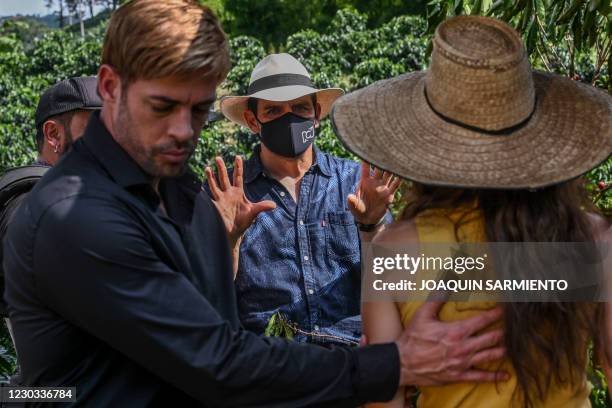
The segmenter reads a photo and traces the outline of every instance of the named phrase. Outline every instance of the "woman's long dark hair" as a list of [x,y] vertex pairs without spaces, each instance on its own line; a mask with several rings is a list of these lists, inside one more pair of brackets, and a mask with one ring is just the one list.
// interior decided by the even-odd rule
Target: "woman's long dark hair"
[[[473,190],[430,186],[414,184],[405,196],[406,205],[401,218],[410,219],[429,208],[456,208],[477,202],[485,220],[486,235],[488,242],[592,242],[594,238],[593,228],[587,212],[596,212],[587,197],[583,180],[579,179],[533,191],[523,190]],[[589,339],[596,339],[603,312],[602,304],[590,303],[550,302],[542,303],[510,303],[503,303],[504,312],[505,342],[507,354],[516,372],[519,389],[517,394],[524,407],[532,407],[534,400],[544,400],[553,381],[577,387],[582,385],[587,365],[587,346]]]

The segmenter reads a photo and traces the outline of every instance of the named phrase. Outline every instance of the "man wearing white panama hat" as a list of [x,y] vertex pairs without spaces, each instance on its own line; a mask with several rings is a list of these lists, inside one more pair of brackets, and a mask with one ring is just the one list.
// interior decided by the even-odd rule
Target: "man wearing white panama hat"
[[[313,144],[320,121],[329,113],[333,102],[345,92],[338,88],[318,89],[314,87],[304,66],[289,54],[271,54],[258,63],[251,76],[248,95],[224,97],[221,102],[221,111],[226,117],[258,134],[262,141],[244,167],[244,187],[247,197],[254,202],[264,202],[271,211],[262,213],[241,238],[235,239],[235,281],[241,321],[248,330],[263,334],[270,317],[278,311],[308,334],[298,333],[296,340],[322,343],[354,344],[359,340],[361,329],[359,306],[360,292],[360,256],[359,229],[367,233],[377,230],[390,218],[387,209],[399,184],[390,174],[377,171],[371,174],[368,164],[362,165],[321,152]],[[219,196],[215,179],[207,169],[213,199]]]

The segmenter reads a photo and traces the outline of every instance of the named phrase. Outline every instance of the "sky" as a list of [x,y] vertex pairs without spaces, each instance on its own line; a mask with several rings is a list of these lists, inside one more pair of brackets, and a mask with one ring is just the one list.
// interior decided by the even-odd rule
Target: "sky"
[[27,15],[34,14],[38,14],[42,16],[49,14],[51,11],[45,7],[45,0],[0,0],[0,16],[4,16],[20,14]]
[[23,14],[32,14],[47,15],[50,11],[45,6],[45,0],[0,0],[0,15],[4,16],[8,15]]

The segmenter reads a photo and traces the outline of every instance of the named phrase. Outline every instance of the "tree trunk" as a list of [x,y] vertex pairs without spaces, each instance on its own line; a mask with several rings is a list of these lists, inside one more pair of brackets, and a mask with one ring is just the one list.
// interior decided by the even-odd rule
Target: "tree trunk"
[[63,28],[65,24],[64,23],[64,9],[63,0],[58,0],[59,8],[59,24],[60,28]]
[[83,0],[78,0],[77,6],[78,8],[77,10],[79,18],[80,26],[81,36],[83,39],[85,35],[84,22],[84,15],[85,13],[83,7]]
[[88,4],[90,13],[90,16],[93,20],[94,14],[94,0],[88,0]]

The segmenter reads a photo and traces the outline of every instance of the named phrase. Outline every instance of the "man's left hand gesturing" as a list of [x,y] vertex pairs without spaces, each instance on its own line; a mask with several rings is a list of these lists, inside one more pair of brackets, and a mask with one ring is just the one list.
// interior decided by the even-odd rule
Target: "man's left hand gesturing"
[[389,206],[393,201],[395,193],[401,184],[401,179],[388,172],[385,172],[376,168],[372,175],[370,171],[370,164],[362,161],[361,170],[361,178],[356,193],[348,195],[348,206],[356,221],[361,224],[378,224],[384,217]]

